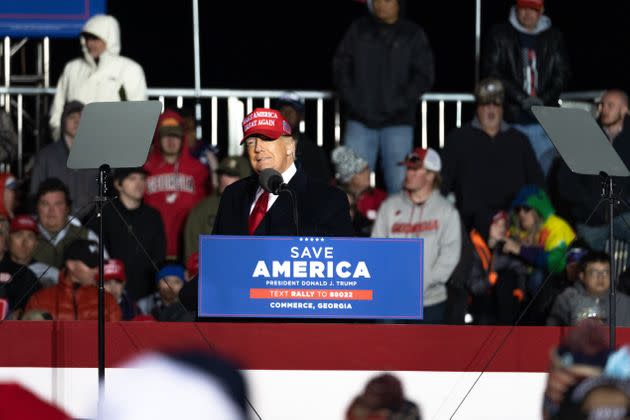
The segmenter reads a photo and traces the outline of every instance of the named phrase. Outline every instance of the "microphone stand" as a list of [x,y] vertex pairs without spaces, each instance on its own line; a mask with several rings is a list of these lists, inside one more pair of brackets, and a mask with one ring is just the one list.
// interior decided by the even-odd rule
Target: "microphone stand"
[[99,167],[98,184],[98,196],[96,197],[97,213],[99,220],[99,240],[98,244],[99,262],[98,301],[98,367],[99,389],[99,395],[101,396],[104,389],[105,369],[105,330],[104,279],[104,246],[103,223],[103,207],[107,199],[107,184],[110,174],[110,165],[104,164]]
[[613,222],[614,214],[614,207],[617,200],[614,195],[613,186],[613,179],[605,173],[603,171],[600,175],[602,176],[602,198],[608,201],[609,231],[609,249],[610,271],[609,302],[609,332],[610,348],[615,349],[616,333],[616,282],[617,278],[616,267],[614,257],[614,226]]
[[288,192],[292,202],[293,218],[295,226],[295,233],[297,237],[299,234],[298,208],[297,197],[293,190],[290,189],[287,184],[283,183],[278,189],[278,194],[284,191]]

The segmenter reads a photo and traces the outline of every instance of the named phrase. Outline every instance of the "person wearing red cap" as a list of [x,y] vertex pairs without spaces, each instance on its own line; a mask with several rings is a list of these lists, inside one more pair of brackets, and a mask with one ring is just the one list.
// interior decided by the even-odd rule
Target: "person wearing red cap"
[[147,173],[147,189],[145,197],[145,203],[157,209],[161,214],[165,230],[167,243],[166,248],[166,257],[172,259],[180,259],[181,247],[181,238],[183,234],[184,224],[190,211],[208,193],[208,181],[209,173],[206,167],[190,155],[184,129],[184,122],[182,118],[176,111],[167,109],[159,118],[152,148],[144,168]]
[[459,261],[462,247],[462,234],[459,214],[452,204],[439,193],[441,162],[439,154],[433,149],[416,148],[399,164],[405,168],[404,191],[389,197],[381,206],[377,214],[371,237],[388,238],[424,238],[424,256],[423,261],[424,271],[423,282],[424,322],[438,324],[445,321],[447,314],[447,291],[446,284],[453,273]]
[[506,95],[505,108],[506,120],[527,135],[545,176],[547,175],[557,154],[551,142],[531,112],[531,107],[535,105],[557,106],[560,95],[568,86],[569,74],[569,60],[562,33],[551,25],[551,21],[544,13],[544,0],[517,0],[515,5],[511,10],[508,22],[495,25],[490,31],[482,63],[482,72],[484,76],[498,78],[505,84]]
[[109,259],[104,266],[104,286],[105,290],[112,295],[121,308],[122,320],[131,320],[142,313],[135,302],[131,300],[125,290],[126,277],[125,270],[125,265],[122,260],[114,259]]
[[[213,234],[218,235],[345,236],[353,236],[353,227],[350,219],[348,200],[342,191],[323,182],[310,177],[295,165],[295,143],[290,125],[278,110],[264,108],[255,108],[243,121],[243,138],[241,143],[245,146],[250,163],[255,173],[228,186],[223,192],[213,229]],[[292,198],[287,194],[276,194],[265,191],[259,184],[258,174],[265,169],[272,169],[278,172],[284,182],[297,198],[299,231],[296,231],[296,222],[293,218]]]
[[37,243],[38,229],[34,219],[28,215],[21,214],[15,216],[11,222],[8,246],[8,252],[0,262],[0,298],[4,296],[8,301],[12,318],[18,318],[32,294],[38,291],[42,287],[37,277],[27,266],[31,263],[33,252]]

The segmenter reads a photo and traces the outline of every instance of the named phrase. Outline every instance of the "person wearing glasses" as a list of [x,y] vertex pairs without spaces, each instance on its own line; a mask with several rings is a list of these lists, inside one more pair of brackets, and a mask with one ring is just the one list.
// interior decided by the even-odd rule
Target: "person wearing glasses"
[[[581,260],[581,268],[578,281],[573,286],[566,289],[557,297],[547,320],[547,325],[556,325],[561,326],[574,325],[583,319],[594,318],[605,323],[608,319],[609,309],[609,289],[611,285],[609,254],[599,251],[592,251],[584,256]],[[616,321],[618,326],[630,326],[630,296],[618,291],[616,295]]]
[[[529,274],[526,287],[526,300],[532,298],[544,284],[544,280],[550,275],[559,275],[565,268],[568,248],[576,236],[571,226],[563,219],[555,214],[555,210],[545,191],[538,186],[526,185],[518,193],[511,206],[512,216],[512,224],[509,237],[505,241],[503,252],[517,256],[529,266]],[[537,301],[536,306],[531,312],[534,323],[541,316],[543,322],[548,305],[542,295]]]
[[532,184],[544,186],[544,178],[532,148],[525,135],[508,125],[503,118],[503,110],[505,91],[504,85],[500,80],[491,78],[480,81],[475,89],[476,113],[472,121],[453,131],[448,135],[442,156],[443,166],[441,173],[443,178],[442,193],[446,196],[452,193],[455,199],[455,203],[468,233],[473,229],[485,235],[489,229],[489,222],[498,209],[509,209],[511,201],[523,185]]

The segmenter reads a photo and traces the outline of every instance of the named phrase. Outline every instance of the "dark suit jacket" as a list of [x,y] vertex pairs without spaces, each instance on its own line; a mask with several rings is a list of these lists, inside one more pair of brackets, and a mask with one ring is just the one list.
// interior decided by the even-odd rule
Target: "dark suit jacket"
[[[346,194],[339,189],[307,176],[299,168],[287,186],[297,195],[298,206],[299,236],[342,236],[349,237],[353,236],[353,229],[349,213],[349,206]],[[250,209],[259,185],[256,174],[236,182],[225,189],[222,195],[213,230],[213,235],[248,235],[248,222]],[[271,207],[254,233],[261,236],[296,236],[291,199],[289,193],[283,192]]]

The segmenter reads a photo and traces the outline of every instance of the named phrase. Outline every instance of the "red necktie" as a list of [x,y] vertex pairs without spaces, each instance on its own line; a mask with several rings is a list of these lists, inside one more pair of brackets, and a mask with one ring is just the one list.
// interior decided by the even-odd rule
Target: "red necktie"
[[259,197],[255,204],[252,212],[249,217],[248,226],[250,235],[253,235],[256,229],[266,214],[267,210],[269,195],[268,191],[264,191]]

